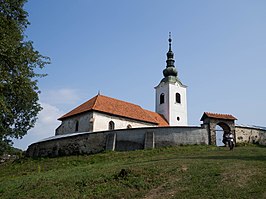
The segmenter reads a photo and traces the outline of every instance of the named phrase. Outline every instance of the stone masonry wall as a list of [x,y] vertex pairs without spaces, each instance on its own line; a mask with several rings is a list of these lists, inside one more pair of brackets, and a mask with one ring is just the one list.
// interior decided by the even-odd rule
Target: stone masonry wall
[[127,129],[110,131],[96,132],[90,133],[86,132],[61,136],[55,136],[44,141],[38,142],[30,145],[27,150],[26,155],[32,157],[43,157],[47,156],[52,157],[67,155],[84,154],[92,154],[101,152],[105,150],[116,150],[120,151],[137,150],[148,148],[181,145],[208,144],[208,133],[207,129],[200,127],[152,127],[146,128]]
[[240,126],[236,126],[235,128],[236,140],[237,143],[249,143],[258,144],[266,146],[266,130],[265,130],[254,128]]

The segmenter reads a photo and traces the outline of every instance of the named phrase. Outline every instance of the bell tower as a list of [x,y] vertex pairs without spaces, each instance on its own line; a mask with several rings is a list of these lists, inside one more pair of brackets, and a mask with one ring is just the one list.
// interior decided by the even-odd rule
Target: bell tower
[[178,77],[178,73],[174,65],[175,61],[174,58],[174,54],[172,51],[172,44],[171,33],[169,33],[169,37],[168,41],[169,43],[169,49],[167,53],[166,67],[163,71],[164,78],[160,81],[159,85],[155,87],[156,93],[155,100],[156,112],[163,115],[168,122],[170,126],[188,126],[187,117],[187,103],[186,90],[187,86],[183,85]]

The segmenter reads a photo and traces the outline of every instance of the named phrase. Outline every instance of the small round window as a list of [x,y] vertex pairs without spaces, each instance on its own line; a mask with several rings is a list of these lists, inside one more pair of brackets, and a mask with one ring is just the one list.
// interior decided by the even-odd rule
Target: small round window
[[180,117],[177,117],[177,121],[180,121]]

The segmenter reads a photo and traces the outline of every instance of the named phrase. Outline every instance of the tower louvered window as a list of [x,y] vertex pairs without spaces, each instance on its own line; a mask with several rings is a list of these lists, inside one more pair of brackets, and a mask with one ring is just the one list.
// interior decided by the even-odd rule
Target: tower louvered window
[[176,93],[176,103],[181,103],[181,95],[178,93]]
[[79,126],[79,121],[76,121],[75,128],[75,132],[78,132]]
[[163,104],[165,101],[165,96],[163,92],[160,96],[160,104]]

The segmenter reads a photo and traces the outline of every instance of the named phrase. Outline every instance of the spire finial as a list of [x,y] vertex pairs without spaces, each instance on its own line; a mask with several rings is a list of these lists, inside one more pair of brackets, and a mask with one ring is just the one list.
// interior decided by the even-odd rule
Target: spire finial
[[166,69],[164,69],[163,73],[166,79],[167,78],[171,78],[175,79],[174,82],[177,78],[177,74],[178,74],[176,69],[174,65],[175,60],[174,59],[174,54],[171,49],[172,40],[171,36],[171,32],[169,32],[169,36],[168,40],[169,44],[169,49],[167,53],[167,57],[166,64],[167,62]]
[[169,40],[168,38],[169,44],[169,51],[171,51],[171,44],[172,40],[171,37],[171,32],[169,32]]

